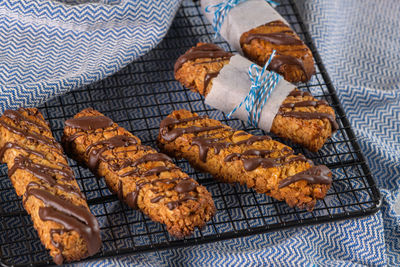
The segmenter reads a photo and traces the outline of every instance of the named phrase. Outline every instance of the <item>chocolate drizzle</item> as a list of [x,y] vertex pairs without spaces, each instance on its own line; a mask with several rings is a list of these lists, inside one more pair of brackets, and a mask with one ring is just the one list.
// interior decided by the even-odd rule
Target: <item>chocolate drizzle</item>
[[288,112],[280,111],[276,114],[279,115],[280,115],[284,117],[291,117],[303,119],[328,119],[331,124],[333,131],[336,131],[339,127],[333,115],[328,113],[312,112],[304,112],[290,111]]
[[106,128],[112,126],[113,122],[111,119],[105,116],[83,116],[81,117],[69,119],[65,121],[65,125],[73,128],[77,128],[85,131],[98,129],[102,128]]
[[[265,158],[265,157],[276,151],[272,150],[268,150],[250,149],[242,153],[232,153],[225,157],[224,162],[230,162],[236,160],[242,160],[244,169],[247,171],[252,171],[260,167],[267,168],[283,166],[283,165],[288,164],[294,161],[309,161],[302,155],[293,156],[293,151],[285,148],[281,150],[281,153],[285,153],[284,155],[276,158]],[[248,157],[250,156],[257,156],[255,157]]]
[[[170,184],[175,183],[176,185],[170,188],[179,194],[185,193],[185,197],[181,198],[179,201],[171,201],[166,203],[167,207],[171,210],[175,209],[181,203],[188,200],[197,200],[197,197],[192,196],[188,192],[194,192],[198,185],[193,179],[187,177],[185,178],[161,179],[161,178],[150,181],[144,181],[136,183],[136,188],[133,192],[128,193],[125,200],[128,205],[129,206],[134,209],[137,209],[138,207],[137,203],[140,190],[146,185],[150,184],[153,185],[157,183],[161,183]],[[166,197],[165,195],[160,195],[150,200],[152,204],[153,203],[157,203],[162,199]],[[124,195],[120,186],[120,196]],[[191,196],[187,197],[186,196]]]
[[41,207],[39,210],[39,216],[44,222],[49,220],[57,223],[63,226],[68,231],[74,230],[86,241],[89,255],[93,255],[99,250],[101,243],[98,223],[96,219],[85,206],[77,206],[70,202],[50,193],[46,190],[35,188],[28,188],[26,192],[26,199],[33,196],[43,201],[45,207]]
[[73,194],[78,197],[85,199],[84,195],[80,192],[79,188],[73,186],[68,184],[60,184],[54,176],[57,174],[63,176],[63,180],[70,181],[74,179],[73,173],[72,172],[50,167],[48,166],[35,163],[31,160],[23,156],[19,156],[14,159],[14,165],[9,169],[8,174],[10,178],[15,172],[15,171],[19,169],[28,171],[43,182],[64,192]]
[[204,79],[204,90],[206,90],[209,84],[212,79],[218,76],[219,72],[215,72],[213,73],[207,73]]
[[302,60],[294,56],[277,54],[276,55],[271,61],[267,69],[270,70],[274,71],[278,73],[280,72],[280,67],[284,65],[295,65],[299,67],[303,72],[307,79],[308,81],[310,78],[310,76],[305,69],[305,68],[304,64]]
[[213,130],[223,128],[222,126],[203,127],[193,126],[185,128],[180,128],[170,129],[175,125],[193,121],[200,120],[207,118],[209,117],[205,116],[195,116],[193,117],[186,118],[182,119],[179,119],[168,117],[161,121],[160,126],[160,134],[162,138],[169,142],[174,140],[180,136],[186,133],[198,133],[200,132]]
[[192,126],[185,128],[176,128],[169,131],[166,131],[162,136],[166,141],[170,142],[174,140],[180,136],[184,134],[194,133],[198,133],[208,131],[220,129],[225,128],[221,125],[219,126],[214,126],[204,127]]
[[[309,74],[306,70],[302,58],[307,55],[308,48],[304,44],[296,35],[287,25],[280,21],[273,21],[266,26],[283,28],[284,29],[277,32],[267,33],[257,33],[249,32],[246,36],[242,42],[242,46],[245,44],[250,44],[254,40],[262,40],[278,46],[289,46],[291,49],[278,49],[276,55],[268,66],[268,70],[271,70],[280,73],[281,66],[286,65],[294,65],[299,67],[303,72],[308,81],[313,73]],[[302,56],[298,57],[285,54],[282,53],[286,51],[288,52],[301,51],[307,52]],[[265,58],[268,59],[269,55]]]
[[198,199],[188,194],[185,194],[184,197],[176,201],[173,201],[169,202],[166,204],[169,209],[172,210],[176,208],[183,202],[185,202],[189,200],[196,200]]
[[279,186],[280,189],[300,180],[304,180],[310,183],[315,184],[331,184],[332,182],[332,174],[330,170],[324,165],[317,165],[319,166],[314,166],[302,172],[300,172],[292,176],[286,178],[280,181]]
[[277,32],[273,33],[252,33],[248,34],[246,38],[244,39],[244,43],[249,44],[252,40],[257,39],[265,40],[266,41],[276,45],[303,45],[303,42],[299,39],[297,38],[293,35],[286,32]]
[[295,97],[299,96],[303,97],[304,96],[312,96],[309,92],[297,90],[293,90],[288,96],[292,96]]
[[207,139],[203,137],[195,137],[192,142],[192,145],[197,145],[199,148],[199,157],[201,161],[206,162],[208,152],[211,147],[214,148],[214,154],[219,154],[221,150],[228,147],[232,145],[232,143],[228,142],[217,142],[221,139],[219,138],[215,138]]
[[[0,124],[5,128],[11,132],[18,135],[22,136],[27,139],[36,142],[43,144],[55,149],[60,150],[61,146],[53,139],[37,134],[33,132],[28,129],[20,129],[11,125],[6,123],[4,120],[0,120]],[[18,124],[22,118],[17,117],[19,119],[15,122],[17,126]]]
[[314,107],[323,105],[328,106],[328,104],[325,100],[321,100],[317,101],[309,100],[311,101],[304,101],[292,103],[286,103],[281,105],[280,108],[286,108],[303,107]]
[[[97,167],[101,159],[101,155],[104,151],[116,148],[117,147],[126,147],[132,145],[136,145],[137,141],[134,137],[130,136],[121,135],[117,135],[108,139],[96,142],[92,144],[87,147],[85,152],[88,156],[88,164],[87,162],[88,167],[92,172],[96,173]],[[97,149],[93,149],[93,148],[99,146],[101,147]]]
[[[176,184],[172,189],[179,194],[184,193],[195,191],[198,185],[193,179],[187,178],[174,178],[172,179],[160,178],[152,180],[148,180],[140,181],[136,182],[136,187],[134,191],[127,194],[125,201],[131,208],[138,209],[137,202],[138,196],[140,191],[145,185],[150,184],[162,183],[169,184],[174,183]],[[173,161],[169,157],[164,154],[160,153],[155,153],[151,154],[147,154],[140,158],[130,163],[130,166],[135,167],[141,164],[151,161],[156,161],[169,162]],[[121,175],[121,177],[129,176],[134,174],[140,177],[144,177],[160,173],[166,171],[170,171],[174,169],[180,169],[175,166],[171,167],[163,166],[158,166],[140,174],[140,173],[138,168],[128,172]],[[166,197],[165,195],[160,195],[150,201],[153,203],[155,203],[162,199]],[[123,192],[122,183],[120,183],[119,193],[119,197],[122,198],[123,196]],[[168,206],[169,201],[166,205]],[[192,197],[194,199],[198,198]]]
[[216,45],[214,44],[210,44],[206,43],[195,47],[193,47],[186,52],[186,53],[179,57],[174,66],[174,72],[178,71],[186,61],[195,60],[201,58],[208,58],[212,59],[219,58],[229,59],[233,54],[226,52]]
[[[328,119],[331,124],[333,131],[336,131],[339,127],[333,115],[329,113],[315,112],[288,111],[283,111],[283,108],[306,107],[314,107],[322,105],[328,106],[328,103],[324,100],[315,101],[313,100],[308,100],[304,101],[290,103],[286,103],[281,105],[279,110],[277,114],[286,117],[291,117],[303,119]],[[312,96],[309,92],[294,90],[288,95],[293,97],[302,96],[300,97],[307,96]]]
[[[34,162],[29,156],[39,157],[43,161],[49,161],[44,153],[30,149],[22,144],[6,142],[0,150],[0,158],[2,159],[7,150],[12,149],[25,151],[21,154],[14,158],[14,164],[9,170],[9,177],[13,176],[18,169],[27,171],[40,181],[30,181],[25,190],[23,202],[25,204],[29,197],[33,196],[43,201],[45,207],[40,207],[38,211],[40,219],[44,221],[53,221],[63,226],[63,229],[50,229],[51,241],[54,247],[59,249],[60,253],[55,256],[54,260],[57,264],[61,264],[64,259],[62,255],[63,248],[62,244],[56,242],[52,239],[54,234],[61,234],[73,230],[79,233],[82,238],[86,241],[89,255],[92,255],[97,252],[101,245],[99,227],[96,219],[85,206],[77,206],[63,196],[59,196],[49,191],[49,188],[55,188],[63,192],[84,200],[85,198],[78,188],[72,184],[64,183],[60,181],[73,181],[74,177],[73,173],[69,166],[61,162],[55,162],[60,168],[53,167]],[[8,124],[2,117],[0,124],[6,129],[15,134],[20,135],[29,140],[35,142],[45,145],[51,149],[50,153],[54,152],[64,158],[61,146],[52,138],[40,135],[28,128],[27,126],[34,126],[41,133],[45,132],[51,133],[45,121],[39,116],[38,111],[34,112],[28,109],[20,109],[17,111],[8,110],[4,112],[4,117],[13,121],[15,126]],[[27,112],[28,115],[37,117],[42,123],[37,122],[24,116],[22,112]]]

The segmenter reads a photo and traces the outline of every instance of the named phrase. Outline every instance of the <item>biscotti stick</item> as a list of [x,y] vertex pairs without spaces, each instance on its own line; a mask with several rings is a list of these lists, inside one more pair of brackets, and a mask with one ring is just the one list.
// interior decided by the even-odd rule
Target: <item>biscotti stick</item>
[[[307,82],[315,72],[314,62],[312,54],[310,50],[289,26],[285,19],[281,16],[264,0],[250,0],[239,3],[229,10],[223,19],[220,33],[235,50],[243,53],[243,55],[263,67],[275,49],[277,54],[267,68],[283,76],[285,80],[296,83],[299,82]],[[201,0],[202,9],[205,15],[211,23],[214,23],[215,9],[209,7],[209,12],[205,12],[206,7],[222,3],[225,0]]]
[[63,143],[67,154],[88,166],[90,170],[99,176],[103,176],[110,190],[118,194],[119,198],[124,200],[130,207],[139,209],[155,221],[165,224],[170,234],[180,238],[187,235],[191,234],[195,227],[202,227],[209,221],[215,212],[215,207],[210,193],[176,166],[169,157],[156,151],[150,147],[141,145],[141,141],[126,130],[115,123],[110,119],[97,111],[89,108],[80,112],[72,119],[66,120],[63,138]]
[[23,197],[23,203],[25,208],[30,215],[41,240],[45,247],[50,250],[50,254],[56,264],[61,264],[66,261],[78,260],[95,254],[100,248],[101,242],[98,223],[95,217],[91,214],[85,199],[64,156],[61,145],[56,142],[47,123],[37,109],[32,108],[26,109],[20,108],[18,111],[6,110],[0,120],[0,159],[8,165],[8,174],[18,195]]
[[[286,98],[282,97],[283,101],[279,108],[278,103],[276,116],[272,118],[270,129],[264,129],[284,138],[288,139],[305,147],[312,151],[316,151],[320,149],[326,141],[338,127],[335,118],[334,110],[330,107],[326,101],[315,99],[312,95],[307,92],[298,91],[293,85],[293,90]],[[224,51],[214,44],[209,44],[199,43],[197,46],[190,49],[176,61],[175,68],[175,78],[185,86],[205,97],[207,103],[215,103],[221,106],[235,101],[239,103],[244,99],[233,99],[236,94],[233,87],[241,90],[244,88],[238,88],[237,83],[226,87],[224,81],[234,83],[228,78],[226,78],[228,72],[224,73],[224,76],[218,76],[223,72],[225,68],[236,70],[236,66],[230,67],[230,61],[234,59],[239,59],[240,55],[236,55],[232,59],[232,54]],[[249,83],[247,69],[242,69],[232,80],[239,79],[245,83]],[[214,99],[211,102],[210,98],[217,94],[225,96],[223,100],[219,102]],[[271,111],[265,111],[265,114],[271,115]],[[214,86],[216,79],[221,80]],[[250,84],[245,89],[250,91]],[[223,93],[216,91],[224,89]],[[275,92],[281,90],[276,87]],[[215,107],[220,108],[216,105],[210,104]],[[231,109],[235,108],[234,104]]]
[[242,48],[244,56],[261,66],[263,66],[271,55],[274,49],[277,54],[273,59],[267,70],[271,70],[283,76],[285,80],[295,83],[300,82],[306,82],[310,80],[312,75],[315,74],[314,60],[311,51],[290,27],[281,21],[273,21],[255,28],[243,34],[240,39],[241,48]]
[[324,198],[331,184],[331,171],[324,165],[314,166],[312,162],[300,154],[296,156],[290,147],[273,140],[268,136],[254,136],[243,131],[236,131],[216,120],[210,119],[206,116],[199,116],[186,110],[175,111],[161,122],[158,140],[161,149],[171,155],[187,159],[193,166],[210,173],[216,178],[226,182],[244,184],[260,193],[264,193],[279,200],[284,200],[289,206],[294,207],[306,208],[311,211],[314,207],[316,200]]

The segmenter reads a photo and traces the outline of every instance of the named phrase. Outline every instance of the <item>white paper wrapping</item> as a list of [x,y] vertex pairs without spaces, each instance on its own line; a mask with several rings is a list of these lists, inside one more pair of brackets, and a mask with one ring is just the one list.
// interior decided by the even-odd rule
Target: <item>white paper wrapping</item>
[[[271,6],[264,0],[249,0],[239,4],[231,9],[226,16],[220,30],[221,36],[230,44],[233,49],[242,53],[240,45],[240,38],[242,34],[254,28],[276,20],[280,20],[289,25],[285,19]],[[214,10],[211,9],[209,13],[205,12],[205,8],[210,5],[214,5],[223,2],[223,0],[201,0],[201,9],[211,24],[213,23],[214,14]]]
[[[230,112],[242,102],[249,93],[251,86],[251,81],[248,72],[249,66],[254,63],[240,55],[231,56],[230,63],[224,66],[217,77],[212,80],[212,88],[205,99],[205,103],[226,113]],[[272,123],[282,103],[289,93],[297,87],[281,78],[280,80],[264,106],[262,110],[259,122],[258,127],[269,132],[272,125]],[[248,117],[248,113],[245,109],[244,104],[232,114],[235,117],[246,122]]]

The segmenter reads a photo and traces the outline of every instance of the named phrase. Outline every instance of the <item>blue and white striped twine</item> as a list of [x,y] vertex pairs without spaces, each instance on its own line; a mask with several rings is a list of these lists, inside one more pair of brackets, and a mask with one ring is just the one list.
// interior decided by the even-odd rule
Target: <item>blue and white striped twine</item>
[[[239,4],[248,1],[246,0],[227,0],[225,1],[215,5],[208,5],[204,10],[208,13],[212,12],[211,9],[215,9],[214,13],[213,24],[214,29],[215,33],[214,38],[216,38],[219,34],[220,29],[224,21],[225,17],[229,12],[232,8]],[[277,2],[270,0],[264,0],[272,6],[275,7],[279,4]]]
[[271,72],[266,72],[268,66],[271,62],[276,53],[276,50],[273,51],[267,62],[261,70],[257,64],[252,64],[249,68],[248,74],[252,83],[250,90],[248,94],[243,101],[230,112],[227,116],[229,119],[232,115],[232,114],[244,104],[245,104],[245,108],[248,113],[248,123],[258,128],[258,123],[260,119],[261,113],[263,108],[279,81],[281,77],[277,73]]

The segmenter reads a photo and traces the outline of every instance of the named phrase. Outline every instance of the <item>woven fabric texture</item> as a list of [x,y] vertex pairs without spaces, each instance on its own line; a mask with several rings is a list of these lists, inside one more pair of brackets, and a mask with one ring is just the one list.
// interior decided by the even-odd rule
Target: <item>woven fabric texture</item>
[[180,0],[103,0],[99,1],[63,0],[56,1],[42,0],[23,0],[19,1],[8,0],[0,2],[0,85],[0,111],[21,106],[36,106],[52,97],[101,79],[114,73],[132,61],[152,49],[165,35],[179,6]]

